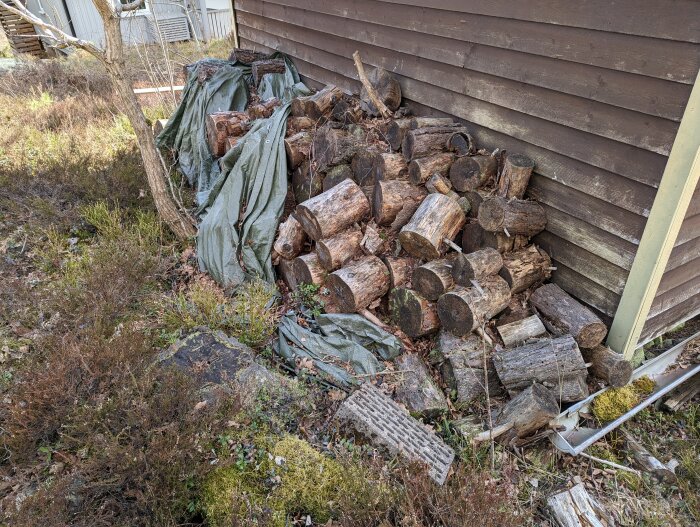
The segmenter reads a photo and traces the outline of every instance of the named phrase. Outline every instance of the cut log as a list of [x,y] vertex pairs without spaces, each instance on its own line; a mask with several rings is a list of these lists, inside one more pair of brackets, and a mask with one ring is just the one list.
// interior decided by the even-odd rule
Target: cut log
[[280,258],[276,268],[278,274],[286,284],[290,291],[292,291],[296,289],[298,285],[294,272],[294,260]]
[[393,180],[408,180],[408,169],[407,164],[400,153],[383,153],[375,158],[376,164],[374,168],[375,178],[375,182]]
[[405,135],[402,145],[402,151],[404,158],[407,162],[417,158],[433,155],[440,153],[445,152],[448,147],[448,143],[453,134],[459,131],[466,131],[457,127],[427,127],[408,131]]
[[[382,68],[376,68],[367,75],[367,79],[376,92],[377,97],[385,105],[388,110],[392,112],[398,109],[401,102],[401,88],[399,83],[394,75]],[[368,92],[363,84],[360,93],[360,97],[362,109],[371,116],[381,115],[373,101],[371,101]]]
[[411,183],[415,185],[423,184],[434,174],[438,174],[444,177],[449,173],[449,170],[454,160],[454,155],[450,153],[443,153],[432,156],[425,157],[412,160],[408,166],[408,176]]
[[292,175],[292,187],[296,202],[301,203],[318,195],[323,192],[323,179],[322,174],[315,170],[311,171],[311,161],[305,160],[295,169]]
[[292,270],[296,284],[312,284],[320,286],[325,282],[327,274],[325,270],[321,265],[316,253],[312,252],[295,258],[292,264]]
[[451,253],[447,257],[431,261],[416,268],[413,274],[412,281],[413,288],[420,294],[427,299],[434,302],[454,285],[452,274],[452,270],[455,259],[458,255],[457,253]]
[[267,101],[249,106],[246,111],[251,119],[258,119],[269,118],[274,112],[275,108],[281,105],[281,101],[277,98],[272,98]]
[[498,182],[498,195],[505,198],[512,198],[523,199],[534,167],[534,161],[528,157],[522,154],[508,154],[503,165],[503,169]]
[[457,193],[452,190],[452,186],[448,179],[438,174],[433,174],[425,184],[426,189],[431,193],[439,193],[449,197],[455,201],[459,201],[460,197]]
[[369,201],[361,189],[354,181],[347,179],[334,187],[304,202],[297,205],[295,215],[308,235],[313,240],[328,238],[345,229],[354,223],[366,218],[370,208]]
[[440,322],[437,314],[436,305],[423,297],[413,290],[405,288],[398,288],[391,291],[389,299],[389,307],[392,318],[395,324],[399,326],[404,333],[412,338],[419,338],[436,332],[440,326]]
[[406,252],[415,257],[427,260],[432,260],[440,257],[445,251],[445,239],[452,240],[466,222],[465,214],[458,204],[449,197],[437,193],[428,195],[419,206],[409,222],[402,228],[399,234],[400,243]]
[[228,137],[227,140],[226,149],[226,153],[237,145],[240,138],[241,137]]
[[274,249],[282,258],[291,259],[297,256],[301,251],[306,239],[306,235],[301,225],[292,213],[285,222],[281,223],[279,227],[279,233],[274,244]]
[[467,287],[471,287],[473,280],[479,280],[498,273],[503,265],[503,259],[498,251],[492,248],[488,248],[469,253],[461,253],[456,257],[451,270],[453,279],[456,284]]
[[305,116],[300,117],[289,117],[287,121],[287,135],[291,136],[301,131],[310,129],[314,127],[315,123],[313,120]]
[[544,281],[551,276],[551,268],[552,264],[549,255],[543,250],[534,245],[527,247],[508,254],[503,257],[503,266],[499,274],[504,278],[511,288],[512,293],[514,294],[524,291],[533,285]]
[[324,269],[330,272],[336,270],[344,265],[359,253],[360,245],[363,235],[359,228],[351,228],[328,238],[319,240],[316,245],[316,251],[320,263]]
[[581,400],[588,396],[587,375],[586,365],[576,342],[570,335],[553,339],[545,339],[506,350],[497,350],[494,356],[494,362],[499,379],[512,396],[536,382],[540,383],[551,390],[558,400],[564,402],[572,402]]
[[485,231],[483,229],[476,221],[470,220],[464,225],[464,229],[462,233],[461,247],[464,253],[468,253],[476,251],[481,249],[483,245],[483,235]]
[[358,123],[362,118],[362,112],[358,104],[348,97],[345,97],[337,102],[334,106],[331,112],[331,118],[336,121],[344,125]]
[[343,164],[331,167],[326,173],[323,179],[323,190],[324,192],[332,188],[347,179],[353,180],[353,174],[349,164]]
[[239,62],[245,65],[250,65],[254,62],[259,61],[266,59],[268,55],[265,53],[243,48],[234,48],[230,55],[228,60],[231,62]]
[[483,201],[479,208],[478,215],[478,221],[485,230],[498,233],[506,232],[512,236],[518,234],[533,236],[545,228],[547,221],[545,211],[539,203],[532,201],[514,199],[510,201],[500,197],[492,197]]
[[546,335],[546,329],[537,315],[533,315],[528,317],[498,326],[497,329],[506,348],[520,345],[530,340]]
[[444,118],[436,117],[414,117],[410,118],[409,129],[416,129],[430,127],[450,127],[461,126],[460,124],[455,122],[452,118],[448,117]]
[[382,261],[377,256],[365,256],[330,274],[325,282],[329,292],[331,301],[336,305],[340,312],[351,313],[367,307],[371,303],[385,294],[389,288],[389,275],[388,270]]
[[474,152],[475,149],[472,137],[466,132],[461,131],[453,134],[449,139],[447,145],[448,149],[453,152],[459,157],[466,156]]
[[404,372],[399,375],[394,394],[397,401],[405,406],[412,414],[427,418],[435,418],[448,410],[448,405],[444,394],[432,378],[428,369],[418,354],[414,353],[402,353],[395,361],[398,372]]
[[443,295],[438,301],[438,313],[443,326],[456,335],[465,335],[473,331],[484,322],[489,320],[507,307],[511,297],[509,287],[503,279],[496,275],[485,278],[479,282],[481,291],[474,287],[469,288],[457,287]]
[[355,180],[360,186],[375,185],[375,168],[378,162],[377,160],[380,154],[378,148],[371,146],[359,147],[352,158],[351,165]]
[[385,255],[381,257],[381,259],[387,267],[389,271],[390,285],[390,289],[398,288],[411,283],[413,273],[419,262],[416,258],[402,256],[400,257]]
[[305,160],[309,158],[313,139],[311,133],[306,131],[301,131],[294,135],[285,139],[284,141],[289,170],[294,170]]
[[624,386],[630,382],[633,370],[632,363],[624,358],[622,355],[603,345],[599,345],[593,348],[581,350],[585,361],[591,364],[590,370],[592,374],[608,383],[611,387],[620,387]]
[[[558,526],[563,527],[603,527],[615,525],[599,504],[589,496],[584,487],[583,484],[579,483],[570,489],[548,497],[547,502],[548,507],[552,515]],[[604,521],[599,520],[600,516]]]
[[414,212],[428,193],[423,187],[414,186],[406,181],[396,180],[394,181],[380,181],[374,186],[373,207],[373,211],[374,217],[378,225],[391,225],[396,219],[399,212],[406,207],[412,208]]
[[478,190],[462,193],[462,196],[466,198],[470,202],[471,208],[470,212],[469,217],[476,218],[477,216],[479,207],[485,198],[489,197],[490,193],[487,191],[482,189],[478,189]]
[[266,60],[261,60],[253,62],[251,66],[254,85],[258,86],[263,75],[270,73],[284,73],[286,70],[286,65],[284,59],[270,59]]
[[328,85],[315,94],[304,99],[304,115],[314,120],[318,120],[330,113],[335,105],[344,95],[340,89],[333,85]]
[[372,224],[366,225],[364,235],[360,243],[360,246],[364,254],[369,255],[377,255],[383,252],[385,248],[385,240],[381,237],[379,233]]
[[528,386],[502,408],[496,420],[497,425],[512,422],[513,426],[512,430],[517,437],[526,437],[541,428],[548,425],[551,420],[559,414],[559,406],[555,394],[543,385],[530,383]]
[[571,334],[582,348],[593,348],[602,342],[608,332],[604,323],[591,311],[582,305],[555,284],[551,283],[539,287],[530,297],[530,303],[539,313],[546,327],[554,334]]
[[343,128],[337,123],[328,123],[317,130],[313,142],[313,156],[318,165],[319,170],[324,171],[331,166],[350,162],[360,146],[358,138],[348,130]]
[[388,124],[385,134],[385,138],[394,152],[400,150],[405,135],[411,128],[411,119],[407,118],[392,121]]
[[495,176],[497,167],[497,162],[496,158],[489,155],[479,155],[468,157],[461,157],[457,159],[452,164],[449,173],[450,179],[455,189],[460,192],[464,192],[473,191],[484,186]]
[[243,112],[225,111],[208,114],[205,121],[205,125],[207,136],[207,141],[211,152],[214,157],[220,157],[225,153],[227,144],[227,138],[230,136],[242,136],[246,131],[249,120],[249,116]]

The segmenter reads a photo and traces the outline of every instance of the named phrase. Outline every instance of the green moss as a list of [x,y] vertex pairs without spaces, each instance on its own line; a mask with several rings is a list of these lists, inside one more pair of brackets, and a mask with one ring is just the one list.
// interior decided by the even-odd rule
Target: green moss
[[598,420],[603,423],[613,421],[633,408],[639,401],[639,395],[633,386],[629,385],[621,388],[610,389],[601,394],[594,400],[593,407],[593,413]]
[[643,397],[648,395],[652,393],[656,386],[656,382],[647,376],[644,376],[632,382],[632,386],[639,396]]

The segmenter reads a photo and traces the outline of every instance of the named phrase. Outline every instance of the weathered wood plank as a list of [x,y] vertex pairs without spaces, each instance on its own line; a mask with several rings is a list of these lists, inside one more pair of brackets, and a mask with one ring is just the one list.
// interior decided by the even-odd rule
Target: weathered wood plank
[[553,260],[553,265],[557,267],[557,270],[553,272],[552,281],[580,301],[592,307],[596,310],[610,317],[614,316],[615,311],[620,300],[620,296],[606,289],[568,267],[559,261]]
[[[675,246],[670,255],[665,272],[668,272],[690,261],[699,257],[700,253],[700,232],[698,232],[696,237],[680,245]],[[700,262],[698,262],[698,266],[700,266]]]
[[681,303],[695,296],[700,294],[700,275],[696,274],[693,278],[661,294],[656,296],[653,302],[647,318],[653,318],[676,305]]
[[657,297],[665,293],[670,290],[690,281],[695,277],[700,275],[700,253],[696,253],[692,259],[682,265],[678,266],[673,269],[669,269],[665,270],[658,287],[656,294]]
[[640,344],[653,339],[669,330],[688,319],[700,314],[700,295],[694,295],[694,296],[681,302],[651,318],[647,319],[644,328],[640,337]]
[[686,217],[683,222],[674,246],[681,245],[697,237],[700,233],[700,214],[690,217]]

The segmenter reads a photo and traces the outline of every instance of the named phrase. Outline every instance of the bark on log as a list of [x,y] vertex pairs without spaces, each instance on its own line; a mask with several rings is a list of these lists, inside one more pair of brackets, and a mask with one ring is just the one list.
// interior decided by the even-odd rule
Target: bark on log
[[479,189],[474,191],[469,191],[461,195],[469,201],[471,208],[469,217],[476,218],[478,214],[478,210],[480,206],[484,199],[488,198],[490,194],[487,190]]
[[320,286],[325,282],[327,273],[320,263],[318,256],[314,251],[310,253],[297,257],[293,260],[292,267],[292,271],[297,284],[312,284]]
[[[402,94],[400,84],[394,75],[382,68],[376,68],[367,75],[367,79],[375,91],[378,98],[386,107],[391,112],[396,111],[400,106]],[[381,114],[374,103],[370,98],[366,87],[363,85],[360,92],[360,97],[362,109],[371,116],[376,116]]]
[[318,165],[319,170],[324,171],[331,166],[350,162],[357,151],[360,145],[358,138],[348,130],[343,128],[337,123],[327,123],[317,131],[314,137],[313,144],[313,156]]
[[359,253],[360,245],[363,235],[359,228],[351,228],[328,238],[319,240],[316,245],[316,251],[320,263],[324,269],[330,272],[336,270],[344,265]]
[[551,276],[551,269],[552,264],[549,255],[543,250],[534,245],[527,247],[508,254],[503,257],[503,266],[499,274],[504,278],[511,288],[512,293],[514,294],[524,291],[533,285],[544,281]]
[[485,231],[483,229],[476,221],[470,220],[464,225],[464,229],[462,233],[461,247],[463,252],[470,253],[481,249],[483,245],[483,235]]
[[405,208],[412,208],[413,212],[417,209],[419,205],[427,195],[425,188],[412,185],[406,181],[396,180],[394,181],[380,181],[374,186],[373,207],[373,213],[377,224],[385,226],[390,225],[396,220],[398,214]]
[[313,120],[305,116],[300,117],[289,117],[287,121],[287,135],[290,136],[294,135],[299,132],[313,128],[315,124]]
[[394,152],[400,150],[406,133],[411,129],[411,119],[407,118],[395,120],[390,122],[385,133],[385,138]]
[[400,153],[383,153],[375,158],[376,164],[374,168],[375,178],[375,182],[393,180],[408,180],[408,167],[406,162]]
[[290,291],[292,291],[296,289],[298,285],[295,275],[294,270],[294,260],[280,258],[276,269],[278,274],[286,284]]
[[304,99],[304,115],[314,120],[318,120],[323,117],[329,114],[334,106],[343,96],[343,91],[333,85],[328,85],[315,94]]
[[295,169],[292,175],[292,187],[296,202],[301,203],[318,195],[323,192],[323,181],[322,174],[315,170],[312,173],[310,161],[305,160]]
[[587,372],[586,366],[578,346],[572,337],[568,335],[554,339],[545,339],[506,350],[498,350],[494,355],[494,363],[501,382],[512,396],[536,382],[540,383],[551,390],[557,399],[563,402],[572,402],[581,400],[588,396],[588,387],[586,382]]
[[607,334],[607,329],[604,323],[591,311],[582,305],[555,284],[551,283],[539,287],[530,297],[530,303],[538,311],[549,330],[555,334],[570,334],[582,348],[592,348],[600,344]]
[[353,174],[349,164],[343,164],[341,165],[337,165],[328,169],[323,180],[323,190],[324,192],[332,188],[347,179],[352,180],[353,178]]
[[500,197],[492,197],[483,201],[479,208],[478,221],[486,231],[501,233],[506,231],[512,236],[518,234],[532,236],[540,232],[545,228],[547,221],[545,211],[538,202],[514,199],[510,201]]
[[366,218],[370,208],[369,201],[359,186],[353,180],[344,180],[333,188],[297,205],[295,215],[311,239],[318,240],[331,237],[345,229],[354,223]]
[[389,290],[389,275],[388,270],[382,261],[377,256],[366,256],[353,262],[329,275],[326,281],[326,286],[330,293],[331,300],[341,312],[352,313],[367,307],[370,303],[384,295]]
[[263,75],[270,73],[284,73],[286,70],[286,65],[284,59],[269,59],[267,60],[260,60],[253,62],[251,66],[254,85],[258,87]]
[[364,235],[360,243],[360,246],[365,255],[378,255],[384,251],[386,242],[380,235],[379,233],[372,224],[367,224],[365,227]]
[[449,180],[438,174],[433,174],[425,184],[426,189],[431,193],[439,193],[447,196],[456,201],[460,200],[460,196],[452,190],[452,186]]
[[522,154],[508,154],[503,165],[503,169],[498,182],[498,195],[505,198],[509,198],[523,199],[534,167],[534,161],[528,157]]
[[416,268],[413,274],[412,281],[413,288],[420,294],[427,299],[433,302],[437,301],[439,297],[452,288],[454,284],[452,276],[452,269],[457,253],[451,253],[447,257],[429,262]]
[[484,186],[496,175],[497,163],[496,158],[489,155],[476,155],[478,156],[464,157],[457,158],[451,166],[449,174],[450,179],[455,189],[460,192],[474,191],[479,188]]
[[544,336],[548,332],[537,315],[533,315],[528,317],[498,326],[497,329],[506,348],[520,345],[532,339]]
[[411,183],[415,185],[423,184],[434,174],[438,174],[444,177],[448,174],[455,157],[452,153],[443,153],[432,156],[415,159],[408,164],[408,176]]
[[407,162],[417,158],[429,156],[446,151],[450,139],[455,132],[464,130],[457,127],[428,127],[408,131],[405,135],[402,145],[402,151],[404,158]]
[[[590,497],[586,491],[583,484],[579,483],[572,488],[548,497],[547,504],[556,523],[562,527],[601,527],[615,525],[612,520],[597,502]],[[604,521],[599,520],[598,517],[602,517]]]
[[285,222],[281,223],[279,227],[279,233],[274,244],[274,249],[282,258],[291,259],[297,256],[301,251],[306,239],[306,235],[301,225],[292,213]]
[[500,425],[510,422],[514,423],[512,430],[517,437],[527,437],[541,428],[548,425],[551,420],[559,414],[559,406],[555,394],[544,386],[540,384],[531,384],[505,405],[497,417],[496,424]]
[[394,394],[397,401],[405,406],[411,413],[427,418],[436,418],[441,414],[448,411],[448,405],[444,394],[432,378],[428,369],[420,356],[415,353],[403,353],[394,361],[398,371],[403,373],[399,376]]
[[401,230],[399,234],[399,239],[404,250],[411,255],[426,260],[432,260],[440,257],[445,251],[445,239],[452,240],[463,226],[466,220],[465,214],[458,204],[450,198],[441,194],[430,194],[421,203],[411,219]]
[[362,112],[358,104],[348,97],[344,97],[334,105],[330,115],[332,119],[344,125],[353,124],[360,122],[362,118]]
[[438,301],[438,313],[443,326],[456,335],[464,335],[474,330],[484,322],[489,320],[507,307],[511,297],[509,288],[503,279],[498,276],[491,276],[480,281],[479,285],[483,293],[474,287],[469,288],[457,287],[443,295]]
[[591,364],[590,370],[593,375],[603,380],[613,387],[622,387],[629,383],[633,372],[632,363],[626,359],[620,354],[603,345],[599,345],[593,348],[581,350],[585,361]]
[[273,113],[276,107],[281,106],[281,101],[276,98],[272,98],[267,101],[249,106],[247,110],[246,110],[251,119],[256,119],[269,118]]
[[412,277],[414,270],[418,265],[419,261],[415,258],[402,256],[403,257],[397,257],[386,255],[380,257],[389,270],[390,289],[398,288],[411,283]]
[[456,257],[451,270],[453,279],[456,284],[467,287],[471,287],[473,280],[480,280],[498,273],[503,265],[503,259],[498,251],[492,248],[487,248],[469,253],[462,252]]
[[353,172],[355,181],[362,186],[375,185],[375,168],[377,164],[380,153],[377,147],[371,146],[367,147],[359,147],[353,157],[351,163],[351,168]]
[[472,137],[467,132],[455,132],[449,139],[447,145],[448,149],[453,152],[458,156],[466,156],[474,152],[475,149]]
[[226,152],[227,152],[236,146],[240,138],[241,137],[228,137],[227,139],[226,148]]
[[306,131],[302,131],[284,140],[285,148],[288,164],[288,170],[295,170],[303,161],[309,158],[313,139],[312,134]]
[[234,48],[231,53],[228,60],[231,62],[239,62],[245,65],[250,65],[254,62],[259,61],[266,59],[268,55],[265,53],[243,48]]
[[401,329],[407,335],[412,338],[417,338],[431,334],[437,331],[441,325],[437,314],[436,305],[420,295],[416,291],[405,288],[398,288],[391,291],[389,302],[389,308],[393,320]]
[[211,152],[214,157],[220,157],[225,153],[227,144],[227,138],[230,136],[240,136],[245,133],[249,119],[248,115],[242,112],[227,111],[214,113],[206,115],[205,125],[207,136],[207,141]]

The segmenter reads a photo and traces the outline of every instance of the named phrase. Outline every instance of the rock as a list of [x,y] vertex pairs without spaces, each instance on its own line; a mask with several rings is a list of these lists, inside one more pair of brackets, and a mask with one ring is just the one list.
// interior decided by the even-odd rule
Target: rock
[[417,354],[409,353],[404,353],[395,360],[397,368],[406,371],[401,376],[395,392],[395,399],[406,406],[411,413],[424,417],[434,417],[448,410],[447,401],[444,394],[432,378],[428,369],[421,358]]

